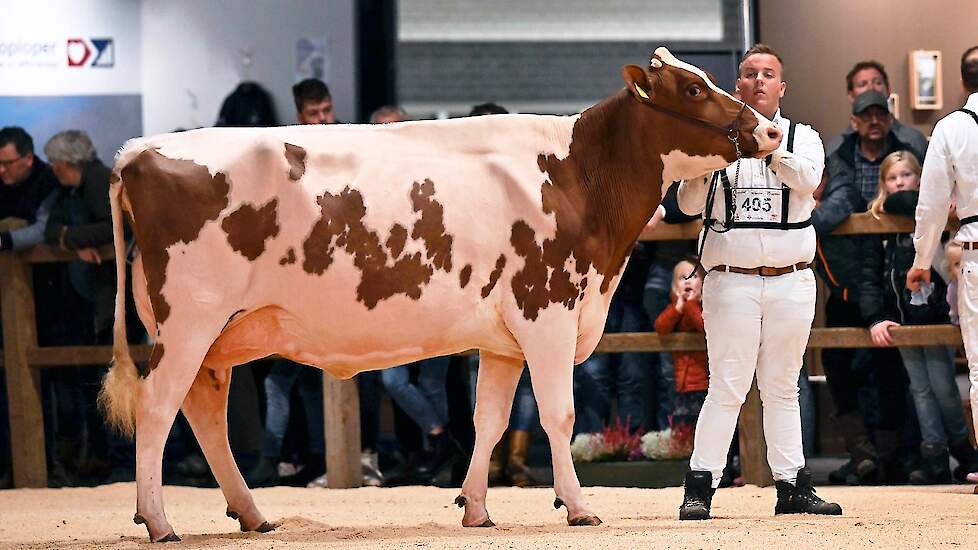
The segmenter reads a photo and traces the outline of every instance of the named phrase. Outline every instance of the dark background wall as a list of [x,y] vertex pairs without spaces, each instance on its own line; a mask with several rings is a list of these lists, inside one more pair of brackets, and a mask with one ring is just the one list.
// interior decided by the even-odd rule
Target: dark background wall
[[[900,95],[900,119],[929,135],[938,118],[962,105],[965,95],[960,82],[960,55],[966,48],[978,43],[978,0],[932,0],[928,2],[909,0],[820,0],[816,2],[786,2],[782,0],[758,0],[759,39],[776,48],[784,57],[789,85],[783,105],[786,115],[813,124],[826,140],[848,125],[848,105],[845,92],[845,75],[856,61],[873,58],[884,64],[889,75],[892,91]],[[916,49],[941,50],[943,55],[943,111],[911,111],[908,66],[908,53]]]

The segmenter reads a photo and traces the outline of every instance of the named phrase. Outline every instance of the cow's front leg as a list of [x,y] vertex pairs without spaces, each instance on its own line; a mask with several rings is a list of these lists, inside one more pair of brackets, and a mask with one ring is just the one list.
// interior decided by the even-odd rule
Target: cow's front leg
[[556,507],[565,506],[567,510],[567,523],[572,526],[598,525],[602,522],[592,511],[584,499],[570,452],[570,445],[575,417],[573,395],[573,358],[575,349],[573,345],[559,345],[555,342],[541,338],[531,340],[533,344],[524,347],[540,415],[541,424],[548,436],[551,449]]
[[491,452],[500,439],[508,424],[515,392],[523,367],[521,360],[501,356],[484,351],[480,351],[474,418],[476,434],[474,450],[468,471],[456,504],[465,508],[462,525],[466,527],[489,527],[494,525],[490,519],[486,507],[486,498],[488,487],[488,474]]

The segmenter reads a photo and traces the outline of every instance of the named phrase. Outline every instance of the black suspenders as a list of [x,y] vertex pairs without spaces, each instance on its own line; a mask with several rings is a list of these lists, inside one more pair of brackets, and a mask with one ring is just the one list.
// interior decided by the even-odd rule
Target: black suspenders
[[[777,229],[783,230],[800,229],[811,225],[811,218],[798,222],[737,222],[732,220],[734,210],[732,186],[724,168],[717,172],[724,191],[725,221],[724,225],[727,229],[738,228]],[[782,184],[781,220],[787,220],[790,194],[790,188]],[[789,126],[786,149],[789,153],[793,153],[794,138],[796,125],[795,121],[790,121]],[[708,207],[712,215],[712,203]]]
[[[978,114],[968,109],[964,108],[960,108],[953,112],[963,112],[971,116],[977,125],[978,123]],[[978,215],[966,217],[960,220],[961,225],[963,226],[967,224],[972,223],[978,222]]]

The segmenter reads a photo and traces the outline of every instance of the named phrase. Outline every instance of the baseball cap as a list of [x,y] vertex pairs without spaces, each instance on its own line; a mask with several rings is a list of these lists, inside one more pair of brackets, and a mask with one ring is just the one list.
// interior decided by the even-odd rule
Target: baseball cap
[[857,114],[861,113],[872,106],[877,106],[889,113],[889,107],[887,99],[883,94],[875,90],[869,90],[862,93],[855,98],[852,108],[852,113]]

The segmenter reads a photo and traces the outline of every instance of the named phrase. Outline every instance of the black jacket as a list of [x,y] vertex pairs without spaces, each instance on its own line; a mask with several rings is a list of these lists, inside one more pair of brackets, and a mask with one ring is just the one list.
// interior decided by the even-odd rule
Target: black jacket
[[[45,233],[46,241],[55,246],[63,245],[68,251],[105,245],[113,242],[113,231],[108,191],[111,170],[95,158],[83,166],[80,185],[74,188],[62,187],[52,208]],[[115,282],[115,267],[113,262],[107,261],[100,264],[89,264],[78,260],[69,265],[71,281],[75,291],[93,305],[97,332],[110,327],[114,312]]]
[[58,187],[58,183],[50,167],[45,163],[35,156],[31,171],[24,181],[16,185],[0,185],[0,219],[11,217],[23,219],[30,224],[36,220],[37,211],[41,203],[52,191]]
[[[818,236],[818,245],[816,257],[816,269],[827,283],[831,291],[847,299],[856,299],[860,287],[861,271],[860,254],[867,236],[859,235],[834,236],[830,233],[853,213],[865,212],[868,206],[862,196],[855,179],[855,148],[859,135],[854,133],[845,137],[842,144],[826,159],[827,178],[819,206],[813,211],[812,222]],[[883,156],[899,150],[909,150],[923,163],[923,153],[900,141],[891,130]]]
[[[926,305],[910,305],[910,293],[905,287],[906,276],[914,261],[915,251],[911,234],[866,235],[860,253],[862,272],[858,293],[860,311],[868,326],[887,320],[910,325],[949,323],[949,308],[946,298],[946,284],[935,270],[931,269],[931,282],[935,285]],[[884,210],[888,213],[913,217],[918,199],[918,191],[902,191],[889,195],[884,204]]]

